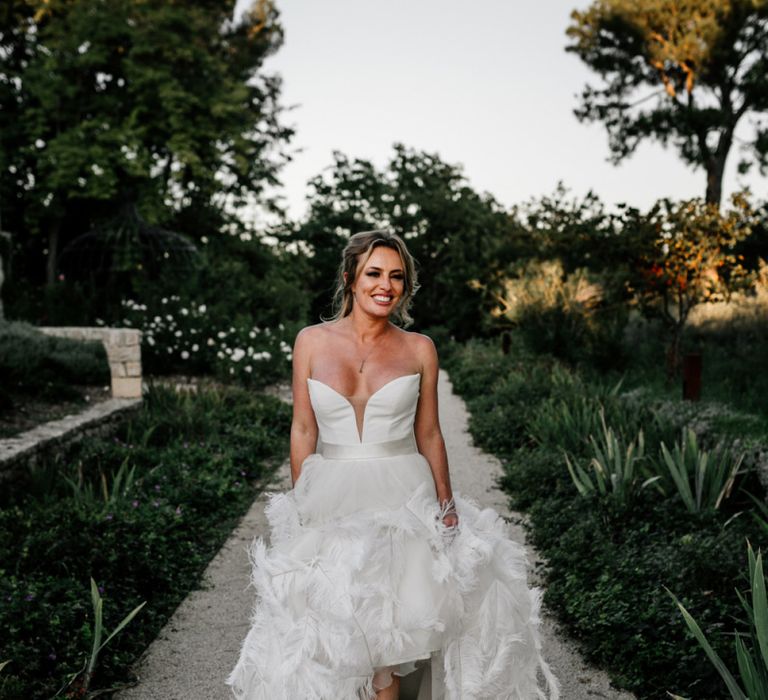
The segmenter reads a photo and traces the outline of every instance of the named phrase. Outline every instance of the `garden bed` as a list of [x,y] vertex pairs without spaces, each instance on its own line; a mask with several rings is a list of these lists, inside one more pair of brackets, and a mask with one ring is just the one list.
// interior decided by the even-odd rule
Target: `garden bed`
[[96,439],[79,448],[66,464],[51,464],[36,472],[33,485],[23,493],[4,494],[0,507],[0,627],[4,632],[0,647],[0,662],[10,661],[0,672],[0,698],[49,698],[82,666],[94,642],[90,582],[93,577],[103,597],[105,628],[110,632],[129,611],[146,601],[138,615],[101,653],[91,687],[108,688],[130,680],[130,665],[153,639],[181,601],[198,582],[207,565],[253,500],[263,480],[286,456],[291,409],[278,399],[234,388],[206,389],[184,395],[161,387],[151,387],[138,414],[123,425],[112,440]]
[[108,400],[112,394],[110,386],[82,385],[70,385],[69,398],[49,399],[24,392],[14,393],[10,391],[7,395],[12,408],[0,413],[0,439],[11,437],[27,431],[41,424],[80,412],[85,408]]
[[[456,391],[466,399],[471,415],[470,428],[477,444],[501,457],[505,470],[504,486],[518,509],[528,512],[531,542],[547,561],[545,602],[579,644],[588,659],[607,670],[618,687],[633,691],[641,700],[668,698],[667,691],[702,700],[729,697],[719,676],[689,632],[667,588],[688,608],[732,670],[736,669],[732,632],[744,614],[734,588],[747,589],[746,538],[757,548],[766,545],[766,531],[750,514],[758,509],[748,495],[764,497],[755,469],[739,476],[732,494],[717,507],[690,513],[679,496],[663,479],[642,489],[638,484],[650,474],[665,475],[659,446],[681,440],[681,427],[665,398],[666,411],[656,411],[657,399],[652,392],[627,392],[618,386],[619,375],[594,376],[588,368],[578,372],[545,355],[535,355],[516,343],[508,356],[488,344],[473,342],[443,354]],[[588,472],[594,451],[587,438],[601,434],[599,408],[624,447],[643,430],[645,451],[637,466],[640,480],[626,497],[613,493],[580,495],[566,465],[565,455]],[[722,436],[710,431],[700,437],[701,447],[712,451]]]

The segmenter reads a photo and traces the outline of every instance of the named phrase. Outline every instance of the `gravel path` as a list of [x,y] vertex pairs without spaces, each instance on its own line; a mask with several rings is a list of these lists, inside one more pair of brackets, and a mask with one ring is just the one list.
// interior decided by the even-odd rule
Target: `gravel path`
[[[223,681],[236,662],[241,642],[246,635],[253,598],[249,584],[249,566],[246,550],[254,535],[266,533],[267,526],[263,511],[265,498],[260,496],[206,570],[202,589],[192,592],[182,603],[159,635],[139,661],[136,668],[141,681],[138,685],[114,696],[120,700],[230,700],[231,696]],[[474,447],[467,429],[468,415],[463,401],[453,393],[447,374],[441,370],[439,389],[440,421],[447,447],[454,490],[498,511],[511,521],[511,535],[518,541],[525,540],[520,515],[509,511],[505,494],[496,488],[496,480],[501,471],[499,461]],[[589,667],[581,660],[572,643],[560,634],[552,620],[545,617],[543,623],[543,644],[545,656],[562,685],[562,700],[633,700],[633,696],[612,689],[606,675]],[[289,465],[286,461],[268,486],[269,491],[290,489]],[[532,565],[536,562],[536,553],[529,550],[529,558]],[[404,684],[401,700],[407,700],[407,688]]]

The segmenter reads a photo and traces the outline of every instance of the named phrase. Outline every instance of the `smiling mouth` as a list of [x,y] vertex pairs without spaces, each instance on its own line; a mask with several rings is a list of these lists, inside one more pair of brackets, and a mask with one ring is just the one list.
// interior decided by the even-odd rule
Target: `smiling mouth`
[[382,295],[374,295],[373,297],[374,301],[375,301],[380,304],[390,304],[393,298],[394,297]]

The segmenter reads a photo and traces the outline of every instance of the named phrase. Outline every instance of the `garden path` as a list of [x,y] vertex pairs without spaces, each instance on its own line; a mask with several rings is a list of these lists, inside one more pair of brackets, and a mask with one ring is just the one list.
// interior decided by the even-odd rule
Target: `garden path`
[[[241,643],[247,631],[253,598],[249,584],[249,565],[246,550],[254,535],[267,533],[267,524],[264,515],[265,496],[261,495],[206,570],[202,589],[192,592],[182,603],[136,666],[140,681],[137,686],[117,694],[118,700],[229,700],[231,696],[223,681],[237,660]],[[440,420],[451,465],[451,473],[454,490],[470,497],[483,505],[493,507],[510,521],[511,534],[517,541],[525,541],[520,515],[508,510],[506,495],[496,487],[496,478],[502,472],[498,460],[473,446],[468,430],[468,415],[464,402],[454,394],[446,372],[441,370],[439,384]],[[545,656],[562,684],[562,700],[633,700],[633,696],[613,690],[605,674],[586,665],[575,649],[574,643],[561,635],[553,621],[544,615],[542,632]],[[273,491],[290,489],[289,465],[285,462],[267,488]],[[535,552],[529,549],[529,559],[533,565],[537,561]],[[407,688],[404,684],[401,700],[407,700]]]

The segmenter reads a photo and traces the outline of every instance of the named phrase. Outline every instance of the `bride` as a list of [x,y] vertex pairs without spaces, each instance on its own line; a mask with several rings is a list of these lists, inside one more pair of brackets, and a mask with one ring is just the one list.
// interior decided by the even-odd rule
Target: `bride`
[[237,700],[397,700],[402,677],[418,678],[418,700],[528,700],[545,697],[537,675],[542,676],[551,699],[558,698],[557,682],[541,656],[539,636],[539,590],[527,588],[525,551],[508,537],[502,517],[452,492],[446,451],[438,419],[438,356],[429,337],[402,329],[412,322],[408,310],[418,286],[414,261],[400,236],[382,230],[354,234],[344,250],[336,293],[336,313],[330,321],[305,328],[297,335],[293,356],[293,418],[290,437],[293,490],[269,496],[270,548],[258,537],[250,550],[256,602],[238,662],[227,680]]

